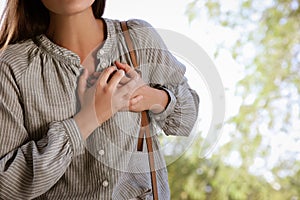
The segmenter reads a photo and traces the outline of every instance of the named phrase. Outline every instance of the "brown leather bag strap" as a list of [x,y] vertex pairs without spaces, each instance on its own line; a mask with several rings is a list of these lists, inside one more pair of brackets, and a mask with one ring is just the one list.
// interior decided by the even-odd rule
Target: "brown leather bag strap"
[[[141,120],[139,136],[138,141],[137,148],[138,152],[143,150],[143,146],[144,136],[146,136],[146,142],[147,146],[149,163],[150,169],[151,180],[153,197],[154,200],[158,200],[158,191],[156,175],[154,159],[153,148],[151,135],[149,126],[149,122],[148,113],[144,110],[141,114]],[[120,23],[128,50],[129,50],[130,57],[134,67],[135,69],[138,65],[136,55],[136,53],[133,47],[133,44],[131,39],[126,21],[124,21]]]
[[135,69],[136,68],[138,67],[138,64],[135,51],[133,47],[133,45],[129,32],[127,24],[127,21],[123,21],[122,23],[121,21],[121,26],[125,40],[128,48],[131,60]]
[[[121,24],[121,29],[122,29],[126,44],[129,51],[129,53],[132,63],[135,69],[136,68],[138,67],[138,65],[135,50],[134,51],[133,45],[129,32],[128,28],[127,23],[126,21],[122,21]],[[144,132],[144,127],[149,125],[148,119],[146,119],[142,117],[141,121],[141,125],[138,139],[137,150],[139,151],[143,151]]]
[[[148,153],[149,164],[150,168],[151,182],[152,186],[153,198],[154,200],[158,200],[158,192],[156,175],[154,159],[153,148],[151,135],[149,125],[145,126],[145,131],[146,141]],[[146,119],[147,123],[149,123],[148,115],[146,111],[143,111],[142,114],[142,118]]]

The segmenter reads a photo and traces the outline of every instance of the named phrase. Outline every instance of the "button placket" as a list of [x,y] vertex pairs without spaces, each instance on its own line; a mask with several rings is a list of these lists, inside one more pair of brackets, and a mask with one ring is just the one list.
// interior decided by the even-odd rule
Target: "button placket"
[[99,186],[103,188],[103,189],[108,188],[111,183],[110,176],[110,172],[109,168],[105,165],[105,160],[109,159],[106,157],[108,156],[107,154],[108,152],[106,151],[107,149],[105,145],[103,145],[99,144],[97,151],[98,158],[99,172],[99,177],[98,182]]
[[103,60],[105,59],[101,60],[100,61],[97,66],[97,71],[101,71],[107,67],[108,67],[108,63],[107,60]]
[[107,167],[105,167],[105,172],[106,176],[104,177],[107,177],[103,180],[102,185],[105,189],[107,186],[108,188],[109,184],[111,184],[109,180],[110,178],[110,169]]
[[105,56],[105,51],[103,49],[99,49],[101,50],[98,50],[97,55],[97,59],[100,61],[97,66],[97,71],[101,70],[99,69],[101,68],[103,69],[107,67],[108,63],[106,60],[104,54]]

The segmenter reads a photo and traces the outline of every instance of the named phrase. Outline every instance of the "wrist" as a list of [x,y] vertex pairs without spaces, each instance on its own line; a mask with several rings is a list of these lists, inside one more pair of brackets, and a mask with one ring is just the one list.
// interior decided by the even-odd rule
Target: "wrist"
[[85,141],[88,137],[99,125],[98,121],[97,120],[95,116],[92,120],[90,114],[85,111],[79,111],[74,117],[74,119],[82,136],[82,137]]
[[168,104],[169,100],[169,96],[165,90],[160,89],[152,88],[154,92],[153,101],[154,101],[150,106],[149,110],[155,114],[163,112],[166,108]]

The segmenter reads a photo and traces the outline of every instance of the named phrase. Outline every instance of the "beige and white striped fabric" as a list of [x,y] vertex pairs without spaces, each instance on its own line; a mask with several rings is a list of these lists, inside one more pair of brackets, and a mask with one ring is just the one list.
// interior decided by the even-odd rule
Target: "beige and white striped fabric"
[[[76,92],[78,78],[83,67],[78,56],[72,52],[53,43],[43,34],[33,39],[9,46],[1,55],[0,62],[0,199],[103,199],[152,199],[150,177],[148,171],[147,158],[144,153],[136,153],[136,147],[140,117],[140,113],[124,112],[119,112],[95,130],[85,143],[72,117],[78,112]],[[159,114],[150,113],[152,134],[156,132],[159,126],[167,135],[189,135],[197,118],[199,100],[197,94],[190,88],[184,75],[185,67],[174,58],[167,50],[161,39],[152,27],[147,23],[141,20],[129,20],[128,24],[140,64],[139,69],[145,82],[154,87],[166,90],[170,97],[170,101],[165,111]],[[131,64],[126,47],[118,20],[104,19],[107,27],[107,40],[95,53],[96,70],[100,71],[113,64],[115,60]],[[170,199],[167,173],[163,157],[159,150],[157,135],[153,135],[157,173],[159,199]]]

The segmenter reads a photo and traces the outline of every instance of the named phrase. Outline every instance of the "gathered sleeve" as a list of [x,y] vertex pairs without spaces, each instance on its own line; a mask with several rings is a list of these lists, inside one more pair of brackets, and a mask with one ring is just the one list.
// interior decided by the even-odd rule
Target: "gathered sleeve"
[[0,199],[32,199],[48,191],[63,175],[71,162],[72,157],[84,153],[84,147],[80,133],[75,122],[72,118],[62,121],[50,122],[48,130],[40,140],[36,141],[32,140],[24,124],[24,111],[22,105],[22,98],[16,78],[9,65],[4,63],[0,63],[0,127]]
[[[141,71],[148,71],[147,75],[148,79],[149,85],[155,88],[165,90],[169,97],[169,102],[166,108],[163,112],[157,114],[150,112],[151,119],[155,121],[163,130],[166,135],[171,135],[188,136],[191,132],[198,117],[199,103],[199,95],[192,89],[191,89],[185,76],[186,67],[175,58],[168,50],[162,39],[153,27],[148,23],[142,20],[131,20],[127,23],[132,30],[131,35],[134,40],[134,44],[137,49],[137,56],[139,60]],[[142,68],[149,68],[146,70]]]

